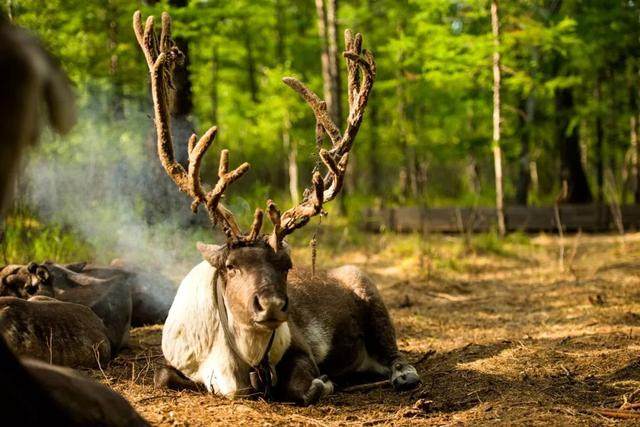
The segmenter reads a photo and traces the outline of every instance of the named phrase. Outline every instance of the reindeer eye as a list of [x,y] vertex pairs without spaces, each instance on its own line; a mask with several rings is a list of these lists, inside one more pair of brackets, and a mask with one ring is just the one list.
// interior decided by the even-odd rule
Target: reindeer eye
[[232,264],[227,264],[226,267],[227,271],[232,271],[236,269],[236,267]]

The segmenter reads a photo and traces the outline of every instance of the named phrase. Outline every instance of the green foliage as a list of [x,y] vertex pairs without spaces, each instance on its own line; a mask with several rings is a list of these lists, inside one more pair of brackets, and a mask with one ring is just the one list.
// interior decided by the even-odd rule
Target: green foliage
[[[283,207],[289,206],[287,156],[293,146],[297,147],[301,191],[315,163],[314,118],[307,106],[279,80],[286,75],[298,76],[320,95],[322,91],[319,39],[314,4],[307,0],[266,0],[250,1],[190,0],[182,8],[167,0],[146,3],[121,0],[12,0],[12,15],[16,23],[34,31],[59,58],[77,89],[82,120],[70,137],[50,139],[39,152],[41,160],[53,156],[61,163],[97,171],[106,169],[129,180],[148,175],[143,163],[154,163],[147,70],[130,27],[134,10],[140,6],[144,15],[169,11],[173,18],[174,36],[188,46],[188,71],[193,107],[180,131],[201,133],[214,124],[220,129],[216,143],[203,166],[204,181],[215,181],[218,149],[230,147],[233,164],[249,160],[253,170],[231,189],[228,201],[247,224],[254,209],[271,197]],[[494,203],[493,166],[491,155],[492,74],[491,67],[492,44],[489,2],[482,0],[354,0],[339,2],[339,33],[349,27],[364,34],[364,46],[375,53],[379,73],[352,159],[354,165],[346,201],[349,223],[357,223],[362,207],[401,204],[481,206]],[[629,117],[637,113],[639,50],[638,2],[565,0],[561,2],[533,1],[501,2],[502,130],[506,200],[513,202],[522,165],[535,165],[537,180],[529,192],[528,202],[536,204],[552,203],[560,189],[560,154],[554,100],[556,89],[571,88],[576,102],[570,125],[579,129],[585,169],[592,187],[598,184],[595,165],[602,161],[609,170],[620,202],[631,201]],[[127,199],[128,210],[153,223],[167,212],[152,208],[142,189],[127,187],[140,193]],[[115,216],[104,208],[104,195],[97,193],[87,203],[96,210],[96,220],[108,222]],[[604,124],[604,149],[597,152],[595,121],[598,117]],[[188,202],[178,196],[167,203],[172,214],[186,208]],[[337,216],[337,202],[326,206],[332,217]],[[176,152],[184,152],[184,143],[177,137]],[[109,234],[100,237],[101,243],[117,237]],[[347,108],[343,77],[343,112]],[[155,175],[158,184],[169,179]],[[480,245],[491,249],[490,241]],[[61,188],[57,197],[65,197]]]
[[32,261],[41,262],[48,260],[54,260],[58,262],[74,262],[80,260],[90,260],[95,258],[95,250],[75,232],[67,227],[57,224],[43,224],[40,219],[25,210],[18,210],[4,220],[2,239],[0,243],[0,249],[3,263],[27,263]]

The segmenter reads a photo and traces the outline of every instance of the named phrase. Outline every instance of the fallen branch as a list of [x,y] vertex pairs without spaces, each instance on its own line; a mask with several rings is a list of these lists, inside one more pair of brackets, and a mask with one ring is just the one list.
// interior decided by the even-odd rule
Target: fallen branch
[[348,393],[356,392],[367,391],[379,388],[383,388],[390,385],[390,380],[383,380],[383,381],[361,384],[356,385],[347,387],[340,391]]
[[629,419],[636,419],[640,418],[640,412],[634,411],[615,409],[595,409],[594,412],[601,415],[612,418]]

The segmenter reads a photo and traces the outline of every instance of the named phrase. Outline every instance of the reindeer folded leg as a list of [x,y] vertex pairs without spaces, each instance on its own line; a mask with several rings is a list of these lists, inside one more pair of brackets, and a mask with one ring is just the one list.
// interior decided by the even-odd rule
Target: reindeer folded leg
[[295,348],[290,348],[278,365],[278,372],[279,382],[275,388],[279,398],[283,400],[290,401],[305,405],[317,403],[321,398],[332,393],[334,388],[332,383],[325,374],[321,376],[315,363],[309,354],[303,350]]
[[167,388],[175,390],[185,390],[183,389],[198,391],[205,391],[204,387],[186,377],[185,375],[175,368],[168,365],[164,365],[156,369],[154,373],[154,386],[157,388]]
[[380,295],[372,282],[366,277],[361,275],[361,288],[367,296],[368,310],[368,319],[365,336],[365,343],[368,353],[383,366],[388,367],[390,372],[390,381],[393,387],[399,391],[415,388],[420,384],[420,379],[416,370],[399,352],[397,347],[395,330],[388,312]]

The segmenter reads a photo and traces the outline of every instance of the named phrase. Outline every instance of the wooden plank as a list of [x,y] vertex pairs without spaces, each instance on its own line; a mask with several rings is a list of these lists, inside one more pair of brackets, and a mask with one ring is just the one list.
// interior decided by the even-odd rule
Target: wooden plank
[[553,207],[538,207],[516,206],[510,206],[505,208],[505,218],[506,226],[509,231],[521,231],[525,232],[538,231],[556,231],[554,210]]
[[394,223],[392,229],[398,232],[403,232],[422,231],[422,225],[423,209],[419,207],[402,207],[394,209]]
[[[486,232],[496,228],[496,212],[494,208],[481,207],[471,208],[444,207],[438,208],[400,207],[383,209],[368,209],[363,212],[365,228],[374,231],[379,231],[385,228],[399,232],[442,232],[449,233],[472,232]],[[617,231],[611,206],[591,204],[593,205],[560,205],[560,218],[564,230],[569,231],[582,230],[586,232],[609,231]],[[505,215],[507,230],[529,232],[557,232],[554,206],[535,207],[531,206],[507,206],[505,210]],[[627,205],[619,207],[625,230],[640,229],[640,205]]]

